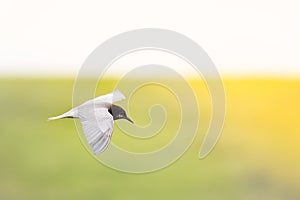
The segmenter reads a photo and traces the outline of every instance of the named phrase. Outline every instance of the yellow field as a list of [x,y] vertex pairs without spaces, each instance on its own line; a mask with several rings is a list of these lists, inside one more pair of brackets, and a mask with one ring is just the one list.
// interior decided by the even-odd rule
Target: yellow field
[[[209,123],[211,104],[205,84],[201,81],[190,80],[199,102],[201,121],[195,140],[184,156],[167,168],[152,173],[135,175],[119,172],[102,165],[94,159],[84,148],[78,136],[73,120],[68,119],[47,123],[46,118],[68,110],[72,105],[72,94],[74,80],[50,79],[19,79],[7,78],[0,80],[1,97],[0,102],[1,107],[0,128],[0,199],[127,199],[234,199],[295,200],[300,198],[300,79],[244,79],[230,78],[223,80],[226,94],[226,118],[223,132],[219,141],[209,156],[202,160],[198,159],[199,150]],[[150,118],[145,114],[151,104],[157,101],[157,95],[167,100],[161,103],[170,114],[166,117],[169,121],[163,133],[149,139],[142,140],[129,137],[116,128],[112,139],[114,143],[130,150],[146,152],[162,146],[174,136],[172,129],[176,129],[178,118],[178,103],[169,95],[164,96],[164,89],[152,86],[146,90],[156,94],[143,101],[143,96],[135,95],[135,104],[129,104],[130,115],[137,124],[142,125],[149,123]],[[105,85],[106,90],[97,89],[97,94],[104,94],[112,89],[114,81],[106,80],[101,84]]]

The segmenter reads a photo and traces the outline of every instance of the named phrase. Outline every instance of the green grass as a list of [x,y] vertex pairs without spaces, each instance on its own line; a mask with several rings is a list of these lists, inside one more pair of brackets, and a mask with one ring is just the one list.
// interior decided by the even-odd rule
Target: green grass
[[[113,170],[101,164],[89,154],[83,146],[78,136],[73,120],[63,120],[48,122],[47,118],[68,110],[72,105],[73,80],[51,79],[19,79],[7,78],[0,80],[0,103],[1,107],[0,124],[0,199],[75,199],[131,199],[173,199],[224,199],[254,199],[274,200],[281,199],[300,199],[300,158],[300,129],[299,125],[300,113],[300,81],[296,80],[264,79],[231,79],[225,80],[225,86],[227,98],[227,114],[223,133],[216,147],[208,157],[202,160],[198,160],[198,154],[209,120],[209,110],[210,106],[208,94],[203,83],[191,79],[191,83],[198,94],[199,104],[201,111],[201,124],[196,139],[186,153],[180,159],[170,166],[156,172],[145,174],[128,174]],[[131,150],[147,151],[165,144],[173,135],[159,135],[147,140],[134,140],[116,129],[113,138],[113,142],[120,145]],[[155,96],[149,97],[145,103],[137,93],[135,105],[130,104],[130,114],[137,123],[143,125],[149,122],[149,117],[144,115],[143,105],[155,102]],[[176,110],[177,104],[173,103],[166,108],[168,112],[175,112],[167,117],[172,122],[165,128],[171,130],[172,124],[176,124],[178,112]],[[104,80],[107,89],[113,86],[114,81]],[[157,88],[149,88],[150,91],[155,91],[159,94],[164,92]],[[97,88],[97,95],[107,92]]]

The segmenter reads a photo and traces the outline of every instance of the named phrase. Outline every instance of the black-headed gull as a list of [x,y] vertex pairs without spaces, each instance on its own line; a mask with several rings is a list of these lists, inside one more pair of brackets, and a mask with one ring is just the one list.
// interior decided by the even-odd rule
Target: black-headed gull
[[125,96],[118,90],[114,91],[114,92],[101,96],[94,98],[96,99],[89,100],[65,113],[61,115],[54,117],[48,118],[51,120],[66,118],[79,118],[82,124],[83,129],[88,142],[93,149],[95,155],[97,155],[104,151],[108,146],[112,135],[113,129],[114,120],[125,119],[133,123],[131,119],[127,117],[126,112],[120,107],[112,104],[115,102],[120,101],[125,99]]

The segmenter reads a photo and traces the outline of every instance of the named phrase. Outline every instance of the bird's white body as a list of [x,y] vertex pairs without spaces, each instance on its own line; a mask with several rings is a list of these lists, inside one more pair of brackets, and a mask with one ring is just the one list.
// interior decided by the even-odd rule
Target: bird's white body
[[119,91],[117,90],[113,92],[96,98],[85,102],[79,106],[74,108],[67,112],[61,115],[54,117],[49,118],[49,120],[52,120],[64,118],[79,118],[82,124],[83,129],[88,142],[92,146],[93,150],[96,155],[104,151],[107,147],[110,141],[111,136],[113,131],[113,124],[114,122],[113,117],[108,111],[114,102],[120,101],[125,99],[125,96]]

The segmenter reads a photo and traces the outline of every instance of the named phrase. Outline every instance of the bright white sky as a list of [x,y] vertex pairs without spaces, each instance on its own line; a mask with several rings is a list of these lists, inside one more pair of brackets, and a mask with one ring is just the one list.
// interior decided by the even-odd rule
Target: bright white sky
[[91,0],[76,1],[72,0],[0,0],[0,74],[13,75],[68,75],[75,76],[87,56],[99,45],[104,41],[117,34],[137,28],[159,28],[170,29],[182,33],[197,42],[206,51],[222,74],[237,75],[243,74],[252,75],[270,74],[275,75],[300,75],[300,0],[253,0],[249,1],[235,0],[186,1],[164,0],[153,0],[149,1],[133,0],[120,1],[112,0],[107,1]]

